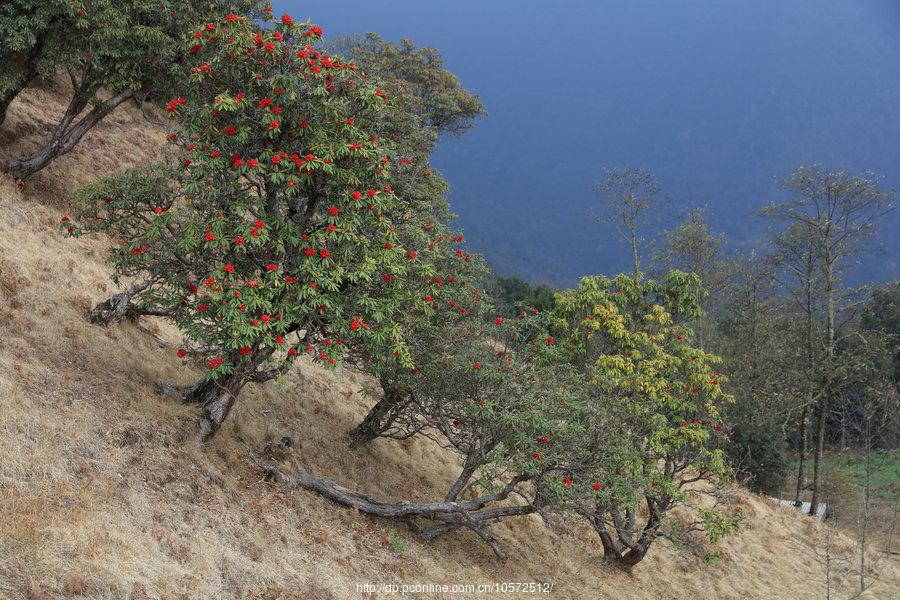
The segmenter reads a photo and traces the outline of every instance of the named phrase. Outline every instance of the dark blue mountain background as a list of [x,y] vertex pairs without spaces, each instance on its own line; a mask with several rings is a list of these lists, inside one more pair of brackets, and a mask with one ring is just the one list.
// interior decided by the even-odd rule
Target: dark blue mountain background
[[[726,233],[731,249],[761,248],[768,225],[752,217],[760,206],[785,197],[775,181],[799,163],[817,163],[883,175],[886,188],[900,187],[900,0],[724,0],[640,1],[458,0],[451,2],[412,0],[345,0],[341,2],[275,2],[276,15],[285,10],[297,18],[311,17],[331,36],[375,31],[394,41],[409,37],[416,43],[441,49],[447,66],[485,102],[489,115],[462,137],[443,139],[433,161],[452,184],[451,203],[473,251],[483,252],[498,271],[556,285],[572,285],[580,275],[627,270],[627,253],[608,226],[598,225],[586,215],[596,203],[591,184],[602,177],[601,166],[638,166],[653,171],[672,201],[662,227],[672,226],[690,206],[706,206],[712,228]],[[865,257],[852,276],[856,282],[896,278],[900,272],[897,211],[882,222],[882,254]]]

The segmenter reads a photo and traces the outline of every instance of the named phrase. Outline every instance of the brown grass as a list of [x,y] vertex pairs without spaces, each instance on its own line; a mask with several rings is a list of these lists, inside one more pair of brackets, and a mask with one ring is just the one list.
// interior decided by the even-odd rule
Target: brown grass
[[[599,545],[581,522],[564,522],[551,529],[532,516],[497,526],[511,558],[499,562],[476,537],[462,531],[427,545],[400,526],[361,515],[308,492],[287,493],[260,480],[244,450],[288,434],[297,441],[293,454],[312,470],[354,487],[391,498],[438,498],[458,468],[453,457],[422,440],[400,444],[380,440],[358,451],[349,450],[343,439],[371,402],[359,391],[370,382],[355,373],[328,373],[303,363],[283,385],[274,382],[247,388],[224,430],[205,447],[195,441],[195,408],[179,405],[156,391],[157,382],[191,383],[201,372],[164,349],[144,330],[131,324],[102,330],[86,322],[88,308],[109,293],[103,238],[65,240],[56,228],[76,186],[111,171],[158,157],[164,134],[129,106],[109,118],[72,153],[21,187],[0,175],[0,598],[161,598],[334,599],[366,597],[356,591],[356,582],[442,583],[453,584],[516,581],[552,582],[554,598],[689,599],[810,599],[823,597],[815,564],[797,553],[790,540],[821,526],[745,492],[740,499],[752,515],[741,532],[724,542],[724,559],[709,566],[695,552],[678,553],[661,542],[631,575],[603,565]],[[63,105],[59,88],[29,91],[12,105],[10,117],[0,134],[0,153],[14,154],[30,147]],[[892,564],[869,598],[898,597],[897,564]],[[178,332],[158,322],[160,335],[176,341]],[[406,547],[397,551],[387,539],[399,539]]]

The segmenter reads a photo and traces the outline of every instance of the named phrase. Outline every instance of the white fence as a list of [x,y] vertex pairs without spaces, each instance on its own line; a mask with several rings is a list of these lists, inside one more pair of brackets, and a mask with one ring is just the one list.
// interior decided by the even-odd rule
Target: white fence
[[[799,510],[808,515],[811,506],[811,502],[803,502],[799,507],[795,505],[794,500],[788,500],[771,497],[769,498],[782,506]],[[817,510],[815,516],[817,519],[822,520],[827,512],[827,507],[825,503],[818,503]]]

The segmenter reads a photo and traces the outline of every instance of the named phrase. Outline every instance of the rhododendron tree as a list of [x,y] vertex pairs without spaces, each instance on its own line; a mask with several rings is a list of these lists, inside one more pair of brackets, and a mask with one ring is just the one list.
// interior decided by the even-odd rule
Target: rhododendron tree
[[[584,472],[583,463],[603,464],[615,443],[615,420],[607,405],[596,403],[586,393],[579,371],[541,358],[547,347],[546,318],[529,313],[519,319],[466,319],[445,327],[435,326],[416,331],[415,369],[395,372],[395,384],[406,392],[404,403],[392,407],[389,417],[379,421],[381,437],[404,439],[415,435],[427,438],[457,454],[460,459],[458,474],[441,500],[432,502],[386,501],[347,489],[311,473],[295,460],[293,473],[263,462],[259,465],[286,484],[310,489],[368,514],[404,520],[412,525],[425,540],[462,528],[470,529],[488,543],[499,557],[505,555],[499,540],[488,526],[498,520],[535,513],[545,515],[570,508],[574,473]],[[591,484],[584,493],[598,493]]]
[[[8,0],[0,4],[0,90],[0,126],[4,121],[9,105],[21,91],[39,77],[51,77],[61,71],[66,73],[73,89],[67,110],[40,146],[30,155],[0,159],[0,166],[17,178],[25,178],[42,169],[55,158],[72,150],[85,134],[115,108],[130,99],[142,100],[149,95],[167,93],[173,82],[168,76],[171,65],[178,60],[181,37],[201,19],[214,21],[232,12],[253,15],[265,14],[260,9],[266,4],[259,0]],[[201,27],[198,40],[216,33]]]
[[73,235],[103,230],[122,242],[110,254],[116,276],[138,279],[115,303],[116,309],[134,302],[140,310],[169,316],[182,328],[187,344],[206,353],[208,370],[204,379],[188,391],[186,399],[204,404],[201,434],[207,438],[220,427],[245,383],[273,378],[288,370],[296,355],[307,354],[329,366],[338,364],[348,355],[375,363],[385,355],[407,368],[413,368],[401,321],[405,315],[434,310],[428,298],[440,295],[436,261],[449,255],[465,260],[446,246],[458,240],[418,204],[399,198],[392,185],[394,171],[404,169],[397,157],[398,147],[372,131],[395,108],[377,82],[360,74],[353,65],[320,52],[322,28],[288,18],[263,31],[248,19],[234,16],[202,28],[217,32],[190,42],[183,77],[192,90],[167,102],[180,127],[170,135],[174,165],[139,170],[101,181],[81,191],[82,211],[65,226]]
[[[369,390],[370,394],[379,398],[368,414],[349,434],[351,445],[358,445],[379,437],[409,438],[417,432],[416,428],[399,427],[401,422],[416,418],[413,411],[407,410],[414,404],[413,391],[422,381],[421,366],[439,356],[448,347],[443,343],[447,336],[456,336],[460,330],[469,328],[491,308],[484,300],[478,285],[489,269],[480,257],[473,257],[460,248],[451,249],[463,238],[456,236],[437,242],[444,247],[443,253],[435,257],[435,265],[440,275],[429,279],[407,277],[404,284],[424,292],[428,310],[407,312],[396,321],[403,329],[414,368],[410,369],[403,363],[390,356],[373,359],[365,357],[355,363],[379,378],[380,390]],[[427,229],[436,227],[432,223]]]
[[[713,540],[735,527],[739,514],[715,509],[727,502],[718,497],[716,486],[729,480],[719,441],[727,432],[720,419],[720,407],[731,399],[721,388],[725,377],[714,369],[720,359],[692,345],[692,331],[682,322],[699,315],[698,277],[673,270],[662,282],[625,277],[585,277],[577,288],[558,294],[556,310],[558,361],[579,366],[596,402],[616,404],[619,411],[618,433],[626,439],[603,464],[584,463],[588,468],[582,476],[602,484],[602,493],[573,499],[600,537],[607,558],[628,567],[641,561],[658,537],[679,538],[691,531],[704,529]],[[717,497],[713,507],[696,505],[698,519],[687,525],[671,517],[672,510],[700,492]]]

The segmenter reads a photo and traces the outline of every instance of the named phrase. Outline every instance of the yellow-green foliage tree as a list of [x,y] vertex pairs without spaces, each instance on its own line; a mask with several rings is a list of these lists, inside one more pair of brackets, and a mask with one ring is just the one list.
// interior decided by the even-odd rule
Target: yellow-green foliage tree
[[706,480],[718,485],[729,476],[718,444],[726,432],[720,418],[720,406],[731,399],[721,388],[725,377],[714,369],[719,358],[691,345],[692,331],[682,322],[699,315],[699,283],[696,276],[674,271],[662,281],[640,280],[621,275],[613,279],[599,276],[584,278],[578,287],[558,294],[556,310],[557,361],[579,367],[595,403],[615,406],[617,444],[604,455],[605,462],[587,465],[583,472],[571,474],[571,487],[581,495],[572,500],[598,533],[608,558],[627,567],[642,561],[654,540],[663,537],[673,538],[700,528],[714,539],[734,528],[737,516],[706,508],[698,511],[699,519],[686,526],[670,517],[672,509],[688,500],[691,485]]

